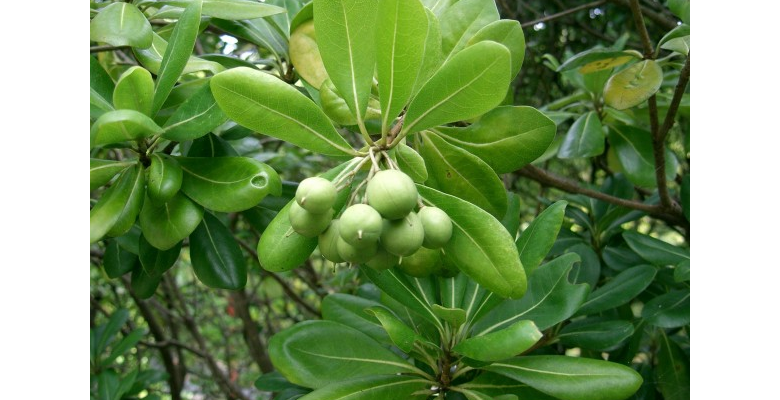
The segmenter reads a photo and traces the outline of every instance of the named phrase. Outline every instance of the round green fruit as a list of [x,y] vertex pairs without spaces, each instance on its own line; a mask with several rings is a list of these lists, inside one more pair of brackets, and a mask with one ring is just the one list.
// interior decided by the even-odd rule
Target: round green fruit
[[422,246],[425,234],[420,219],[416,213],[410,212],[404,218],[396,220],[384,220],[384,226],[380,238],[380,242],[385,249],[390,253],[397,256],[408,256],[414,254]]
[[372,259],[364,264],[377,271],[389,269],[395,266],[398,266],[401,260],[399,256],[394,255],[390,253],[381,246],[379,246],[377,252]]
[[319,214],[312,213],[303,208],[296,203],[292,203],[289,213],[289,219],[293,230],[303,236],[311,238],[315,237],[325,231],[328,227],[332,219],[333,214],[333,210]]
[[428,248],[421,247],[418,251],[410,256],[403,258],[399,267],[405,274],[415,277],[426,277],[438,272],[441,268],[441,257],[440,250],[426,249]]
[[339,254],[337,248],[337,243],[340,238],[339,233],[339,229],[340,219],[334,219],[323,233],[318,236],[318,244],[321,255],[328,260],[335,263],[340,263],[345,261]]
[[311,177],[301,181],[295,194],[296,203],[311,213],[318,214],[325,213],[333,208],[337,194],[335,185],[326,179],[318,177]]
[[417,204],[418,197],[418,193],[413,181],[409,176],[402,172],[397,170],[383,170],[376,173],[371,180],[367,183],[366,194],[368,200],[368,204],[374,208],[385,218],[393,220],[402,218],[414,209]]
[[366,245],[362,247],[355,247],[338,237],[336,246],[338,253],[345,261],[355,264],[362,264],[368,262],[376,255],[378,248],[378,244],[376,241],[371,244]]
[[423,207],[418,213],[422,225],[424,230],[424,236],[423,246],[430,249],[438,249],[445,245],[451,238],[453,229],[450,217],[441,209],[434,207]]
[[365,247],[376,244],[382,232],[383,227],[382,218],[378,212],[369,205],[361,204],[354,204],[346,209],[341,215],[339,231],[340,237],[347,243],[355,247]]

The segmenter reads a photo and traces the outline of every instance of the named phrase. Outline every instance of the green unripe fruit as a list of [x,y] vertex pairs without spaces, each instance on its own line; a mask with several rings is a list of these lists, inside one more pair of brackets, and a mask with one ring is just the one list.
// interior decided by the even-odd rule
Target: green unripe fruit
[[297,204],[311,213],[318,214],[324,213],[332,209],[335,203],[337,194],[335,185],[326,179],[318,177],[310,177],[300,182],[295,196]]
[[414,209],[417,204],[418,197],[418,193],[413,181],[409,176],[402,172],[397,170],[383,170],[376,173],[371,180],[367,183],[366,194],[368,200],[368,204],[374,208],[385,218],[393,220],[402,218]]
[[408,256],[414,254],[422,245],[425,236],[423,228],[419,218],[416,213],[410,212],[404,218],[396,220],[384,220],[384,227],[380,237],[380,241],[383,247],[390,253],[397,256]]
[[351,245],[338,237],[336,246],[339,255],[346,261],[355,264],[362,264],[367,262],[373,258],[377,252],[378,248],[378,244],[376,241],[362,247],[356,247]]
[[340,219],[334,219],[323,233],[319,235],[318,240],[319,251],[324,258],[335,263],[340,263],[345,261],[339,254],[337,248],[337,243],[340,238],[339,231]]
[[403,258],[399,268],[408,275],[415,277],[426,277],[438,272],[441,268],[441,257],[440,250],[434,250],[421,247],[418,251],[410,256]]
[[378,212],[370,206],[363,204],[354,204],[346,209],[342,214],[339,230],[340,236],[346,243],[359,248],[377,244],[383,227],[382,218]]
[[333,210],[324,213],[318,214],[311,213],[300,206],[296,203],[292,203],[289,213],[289,217],[290,223],[294,231],[305,237],[311,238],[315,237],[325,231],[328,227],[332,219],[333,214]]
[[441,209],[434,207],[423,207],[418,213],[422,225],[425,233],[425,237],[422,245],[427,248],[432,249],[438,249],[445,245],[450,239],[452,235],[452,222],[449,216]]
[[377,252],[372,259],[365,263],[367,266],[375,270],[380,271],[388,269],[399,265],[401,258],[397,256],[390,253],[381,246],[379,246]]

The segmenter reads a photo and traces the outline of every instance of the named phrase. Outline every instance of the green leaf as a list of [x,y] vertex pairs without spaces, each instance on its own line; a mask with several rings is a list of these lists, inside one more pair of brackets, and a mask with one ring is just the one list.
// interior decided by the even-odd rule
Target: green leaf
[[615,67],[622,65],[633,60],[642,58],[642,54],[634,50],[618,51],[607,49],[590,49],[577,54],[568,59],[557,68],[558,73],[576,69],[582,74],[588,74],[594,72],[605,70],[610,70]]
[[211,79],[211,89],[217,102],[228,117],[240,124],[255,131],[275,137],[309,150],[327,155],[341,156],[355,153],[344,138],[340,136],[324,113],[309,99],[296,89],[267,73],[247,68],[235,68],[219,74]]
[[663,330],[659,330],[659,348],[656,357],[658,363],[655,370],[656,375],[657,387],[663,395],[665,400],[683,400],[690,399],[690,368],[689,363],[685,358],[677,344],[669,338]]
[[[298,27],[293,28],[289,41],[289,45],[290,59],[295,69],[304,81],[308,83],[316,89],[319,89],[324,81],[328,78],[328,74],[323,63],[317,42],[314,27],[314,20],[310,20],[300,23]],[[314,5],[311,1],[310,5]]]
[[148,48],[152,42],[152,29],[151,25],[142,12],[132,4],[120,2],[111,4],[102,9],[90,22],[90,40],[92,41],[109,44],[113,46],[130,46],[140,48]]
[[186,157],[208,157],[212,158],[231,157],[238,157],[239,155],[237,151],[223,138],[212,133],[210,133],[194,140],[186,151]]
[[691,261],[687,260],[682,262],[677,265],[674,271],[674,278],[675,282],[684,282],[690,280],[690,262]]
[[375,306],[365,309],[366,313],[373,315],[380,323],[382,327],[391,340],[393,344],[404,352],[409,353],[412,351],[415,341],[421,341],[425,340],[411,328],[405,324],[384,307],[380,306]]
[[138,255],[139,242],[142,232],[138,225],[134,225],[128,232],[121,236],[116,237],[114,240],[119,243],[119,246],[126,251],[133,253],[133,254]]
[[658,42],[658,46],[662,48],[664,44],[674,39],[682,38],[690,36],[690,26],[686,24],[683,24],[676,27],[670,31]]
[[569,283],[567,277],[574,263],[579,261],[579,256],[573,253],[567,253],[539,267],[530,278],[527,294],[522,299],[505,301],[499,305],[475,325],[474,330],[478,335],[484,335],[510,325],[519,320],[532,320],[540,330],[544,330],[572,316],[585,299],[590,289],[587,284],[574,285]]
[[659,296],[646,303],[642,311],[642,317],[646,320],[648,324],[663,328],[676,328],[688,325],[690,324],[690,290],[677,290]]
[[197,228],[203,217],[203,208],[195,203],[180,192],[166,202],[156,204],[148,199],[144,202],[144,206],[140,213],[139,222],[145,238],[155,247],[161,250],[170,249],[187,237]]
[[648,287],[655,277],[657,271],[654,267],[647,265],[639,265],[625,270],[613,278],[608,282],[591,293],[579,309],[577,315],[595,314],[607,310],[618,307],[629,302]]
[[550,251],[558,235],[568,202],[561,200],[549,206],[537,216],[525,230],[521,233],[516,242],[516,246],[518,251],[527,276],[531,276]]
[[269,356],[274,366],[291,382],[305,387],[320,388],[331,383],[364,376],[416,372],[416,368],[360,331],[331,321],[316,320],[299,323],[273,336],[269,342]]
[[361,377],[344,381],[336,381],[300,398],[300,400],[337,400],[341,399],[358,400],[372,400],[376,399],[389,400],[405,400],[413,398],[412,393],[425,389],[429,383],[428,381],[410,376],[375,375]]
[[[519,230],[520,222],[520,211],[521,205],[520,196],[512,192],[507,192],[507,212],[504,216],[501,221],[502,224],[512,237],[516,237]],[[521,260],[522,262],[522,255]]]
[[640,104],[657,92],[663,81],[663,72],[660,66],[653,60],[644,60],[633,65],[617,73],[610,78],[606,84],[604,91],[605,104],[618,110],[622,110],[630,108]]
[[622,235],[626,242],[640,257],[653,264],[659,266],[676,265],[684,261],[690,261],[690,250],[675,246],[658,239],[632,231],[625,231]]
[[169,140],[182,142],[183,141],[195,139],[205,135],[224,123],[227,119],[225,113],[218,107],[213,95],[208,85],[206,85],[199,90],[176,110],[172,116],[168,119],[163,127],[164,131],[162,137]]
[[442,329],[443,325],[431,308],[431,303],[426,297],[423,290],[419,287],[415,287],[410,281],[409,277],[398,269],[394,268],[378,272],[370,268],[364,268],[360,270],[378,287],[384,292],[388,294],[395,300],[403,305],[440,329]]
[[[159,74],[162,64],[163,57],[168,48],[168,42],[158,34],[154,33],[152,44],[148,49],[140,49],[134,48],[133,53],[143,67],[159,77]],[[225,69],[220,64],[212,61],[208,61],[194,56],[189,56],[185,66],[181,74],[186,74],[199,71],[208,71],[215,75]],[[169,99],[162,105],[167,107]],[[174,88],[170,95],[174,94],[177,88]]]
[[497,219],[473,204],[460,199],[417,184],[418,192],[426,203],[440,208],[451,217],[453,225],[453,235],[443,249],[458,268],[487,289],[492,291],[501,297],[519,298],[526,292],[526,277],[513,239]]
[[330,80],[326,78],[322,83],[319,90],[320,99],[319,104],[322,109],[329,118],[335,123],[343,126],[348,125],[356,125],[357,121],[343,97],[339,95],[336,88]]
[[392,122],[408,103],[413,94],[414,85],[422,65],[428,28],[428,18],[425,9],[419,0],[379,0],[378,5],[377,36],[376,40],[378,88],[382,115],[382,132],[386,132]]
[[412,93],[414,94],[418,93],[420,89],[439,68],[444,61],[444,56],[442,50],[441,32],[438,18],[430,10],[426,9],[427,23],[427,27],[426,38],[423,47],[423,59],[415,81]]
[[290,382],[277,371],[271,371],[262,375],[255,381],[254,386],[262,391],[277,392],[287,389],[295,388],[304,389],[304,388]]
[[90,137],[91,147],[141,139],[160,133],[162,130],[151,118],[137,111],[131,110],[116,110],[104,113],[95,121],[91,128]]
[[92,56],[90,56],[90,95],[91,117],[94,118],[99,117],[104,111],[110,111],[114,109],[112,102],[113,93],[115,85],[111,78],[99,62]]
[[200,281],[209,287],[235,290],[242,288],[246,285],[247,277],[247,263],[239,246],[229,229],[210,213],[204,213],[202,221],[190,236],[190,254],[193,270]]
[[601,266],[599,258],[592,246],[593,245],[581,243],[573,246],[566,250],[566,252],[573,252],[579,255],[582,261],[573,267],[569,277],[570,282],[577,284],[580,283],[588,283],[591,288],[595,287],[598,282],[601,275]]
[[[469,41],[480,29],[493,22],[499,20],[499,14],[494,0],[460,0],[444,10],[441,14],[439,18],[441,25],[442,46],[443,54],[448,55],[448,58],[452,58],[455,54],[464,49]],[[506,75],[509,76],[508,70]]]
[[489,166],[479,158],[462,149],[450,144],[435,134],[422,134],[423,144],[420,150],[428,172],[427,185],[448,194],[455,195],[478,206],[495,217],[500,218],[506,213],[507,203],[504,186],[502,182]]
[[536,389],[563,400],[621,400],[625,399],[638,390],[642,382],[641,376],[631,368],[618,364],[600,360],[562,356],[526,356],[499,363],[483,368],[486,370],[498,373],[527,384]]
[[181,75],[184,71],[195,44],[195,40],[198,34],[203,0],[192,0],[187,6],[174,27],[169,43],[164,52],[157,76],[152,110],[153,114],[160,110],[163,104]]
[[506,19],[492,22],[481,29],[468,41],[468,45],[472,45],[481,41],[490,40],[502,44],[510,51],[511,57],[510,80],[515,78],[520,70],[523,62],[526,48],[525,40],[521,25],[519,21]]
[[683,213],[690,222],[690,175],[685,175],[683,178],[680,190],[681,204],[683,209]]
[[92,353],[91,355],[92,359],[97,360],[107,348],[115,339],[115,337],[129,317],[129,311],[126,309],[120,309],[111,314],[106,324],[94,329],[100,329],[98,335],[96,336],[94,346],[91,343]]
[[97,377],[98,399],[101,400],[113,400],[118,397],[119,383],[119,378],[117,373],[112,368],[101,372]]
[[[623,125],[610,125],[609,142],[615,151],[621,166],[627,177],[631,182],[639,186],[652,188],[656,187],[655,166],[651,133],[639,128]],[[677,159],[669,149],[665,149],[666,179],[673,180],[678,166]]]
[[457,344],[453,349],[456,352],[470,358],[481,361],[489,362],[503,360],[518,355],[533,346],[543,335],[532,321],[527,320],[523,320],[514,323],[506,328],[501,330],[484,335],[471,337]]
[[90,158],[90,191],[94,190],[106,184],[115,176],[136,163],[133,161],[124,161],[126,162],[119,161],[98,159]]
[[532,388],[527,385],[499,374],[485,371],[481,371],[479,375],[471,381],[458,385],[458,387],[469,390],[477,389],[481,392],[494,397],[494,400],[505,394],[510,393],[521,399],[544,400],[555,400],[555,398],[551,397]]
[[116,358],[125,353],[135,346],[147,333],[144,329],[135,329],[124,337],[117,345],[113,346],[112,350],[108,357],[102,360],[101,364],[103,367],[107,367],[116,360]]
[[504,98],[509,84],[510,53],[505,46],[489,41],[484,41],[468,47],[451,58],[426,82],[409,106],[405,119],[405,124],[401,134],[418,131],[442,124],[473,118],[485,113],[500,104]]
[[681,37],[672,39],[660,46],[661,48],[679,53],[685,55],[689,55],[690,51],[690,36]]
[[159,278],[175,264],[180,254],[182,246],[182,242],[177,242],[176,245],[166,250],[159,250],[150,244],[142,234],[139,240],[139,257],[142,269],[147,276],[154,278]]
[[151,117],[152,100],[154,89],[154,82],[150,73],[145,68],[134,66],[124,72],[120,77],[113,93],[113,102],[116,108],[121,109],[128,109],[137,111]]
[[603,154],[605,137],[601,122],[596,112],[592,111],[579,117],[570,128],[558,152],[558,157],[563,159],[592,157]]
[[328,75],[339,93],[343,96],[360,125],[369,100],[376,62],[377,0],[314,0],[314,25],[317,37],[317,43],[323,63]]
[[557,336],[561,343],[567,346],[576,347],[598,351],[610,351],[616,348],[625,340],[632,336],[634,332],[634,326],[630,321],[617,320],[603,321],[599,319],[586,319],[572,322],[564,327]]
[[211,23],[220,29],[229,33],[234,36],[244,39],[260,47],[267,49],[273,53],[277,58],[282,57],[287,57],[288,53],[288,40],[286,36],[286,31],[283,33],[276,29],[267,19],[259,18],[257,19],[251,19],[232,21],[217,19],[212,19]]
[[530,163],[542,155],[554,139],[556,131],[556,125],[547,116],[532,107],[518,106],[501,106],[490,111],[484,115],[476,122],[465,128],[449,128],[436,130],[442,138],[453,144],[466,150],[479,157],[494,169],[496,173],[501,174],[515,171]]
[[417,151],[403,143],[400,143],[395,147],[396,151],[396,160],[401,170],[409,176],[415,183],[424,183],[428,178],[428,174],[424,160]]
[[466,320],[467,315],[465,310],[458,308],[453,308],[443,307],[438,304],[433,304],[431,309],[436,316],[442,320],[446,321],[454,330],[457,330]]
[[178,157],[177,160],[184,172],[181,190],[194,201],[211,210],[223,212],[231,212],[242,211],[255,206],[268,194],[275,195],[281,195],[281,181],[278,175],[271,167],[254,159],[243,157],[219,157],[215,158],[201,157]]
[[327,296],[322,300],[321,309],[323,319],[337,322],[358,330],[364,333],[376,341],[382,343],[389,343],[390,339],[387,333],[366,310],[375,307],[381,307],[380,303],[375,301],[352,295],[341,293],[334,293]]
[[90,243],[94,243],[110,232],[116,233],[112,236],[118,236],[130,229],[141,207],[144,190],[144,169],[139,163],[134,168],[129,168],[123,172],[111,188],[107,189],[90,212]]
[[667,0],[666,5],[671,12],[681,19],[683,23],[690,24],[690,0]]
[[139,263],[133,270],[131,276],[131,287],[134,293],[141,299],[147,299],[152,297],[156,291],[162,279],[162,275],[154,276],[147,274]]
[[[247,20],[265,17],[286,12],[287,11],[283,8],[261,2],[249,0],[202,0],[202,14],[204,15],[226,20]],[[166,0],[158,3],[173,5],[179,7],[187,7],[197,0]]]
[[174,158],[164,153],[154,153],[151,157],[151,162],[148,173],[147,195],[154,201],[158,203],[166,202],[179,192],[183,177],[183,172]]
[[114,279],[119,277],[131,271],[138,261],[138,257],[134,254],[121,248],[120,244],[115,240],[108,240],[106,243],[106,249],[103,258],[103,268],[109,278]]

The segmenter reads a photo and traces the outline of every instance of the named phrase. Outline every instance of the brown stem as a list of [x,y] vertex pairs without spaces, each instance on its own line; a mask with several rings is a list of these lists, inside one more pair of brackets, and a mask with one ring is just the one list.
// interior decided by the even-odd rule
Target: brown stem
[[[657,12],[645,6],[641,6],[642,13],[665,30],[669,30],[674,29],[677,25],[677,21],[673,18],[662,13]],[[620,5],[626,7],[630,7],[629,0],[608,0],[612,3]]]
[[251,316],[249,306],[249,300],[244,290],[241,289],[231,293],[236,311],[238,317],[242,320],[243,330],[243,337],[249,349],[251,356],[263,373],[267,373],[273,371],[273,366],[263,344],[260,339],[260,333],[258,329],[257,324]]
[[129,48],[128,46],[118,46],[106,45],[103,45],[99,46],[94,46],[90,47],[90,53],[104,52],[117,50]]
[[607,2],[607,0],[600,0],[578,6],[564,11],[531,21],[522,23],[520,26],[524,28],[533,26],[541,22],[545,22],[565,16],[586,9],[596,7],[603,4]]
[[665,140],[666,136],[673,125],[675,121],[674,117],[675,117],[682,98],[688,85],[690,73],[690,54],[686,57],[686,61],[680,73],[673,97],[663,123],[659,130],[659,137],[662,141]]
[[644,56],[647,60],[653,58],[654,49],[650,40],[649,36],[644,20],[641,8],[637,0],[629,0],[629,5],[631,9],[634,20],[636,26],[642,42],[644,51]]

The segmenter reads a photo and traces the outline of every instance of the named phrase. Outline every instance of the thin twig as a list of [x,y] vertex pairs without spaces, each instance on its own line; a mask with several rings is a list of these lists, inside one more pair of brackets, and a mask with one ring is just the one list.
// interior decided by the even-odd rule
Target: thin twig
[[90,53],[104,52],[117,50],[129,48],[128,46],[118,46],[106,45],[103,45],[99,46],[94,46],[90,47]]
[[531,27],[541,22],[545,22],[565,16],[586,9],[596,7],[600,5],[605,4],[608,0],[601,0],[582,5],[554,14],[541,18],[531,21],[522,23],[521,26],[523,28]]

